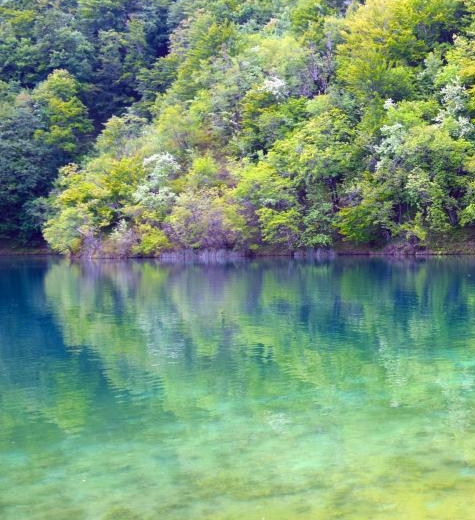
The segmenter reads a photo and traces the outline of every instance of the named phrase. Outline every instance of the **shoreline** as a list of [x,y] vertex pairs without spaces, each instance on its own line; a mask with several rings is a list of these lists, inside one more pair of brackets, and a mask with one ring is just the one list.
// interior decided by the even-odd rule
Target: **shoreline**
[[18,247],[6,247],[2,246],[0,249],[0,257],[30,256],[61,256],[56,253],[45,247],[32,247],[30,248],[26,246]]
[[[167,263],[198,261],[228,261],[240,259],[281,258],[286,258],[298,260],[316,260],[333,259],[338,257],[421,258],[446,257],[475,257],[475,250],[462,248],[458,250],[421,250],[410,252],[403,252],[391,250],[376,250],[355,248],[355,249],[346,248],[340,249],[332,249],[308,252],[304,251],[285,252],[279,251],[272,251],[250,254],[246,252],[217,250],[181,251],[168,252],[153,256],[86,256],[76,255],[69,258],[76,261],[87,260],[156,260]],[[10,248],[1,247],[0,252],[0,258],[17,257],[49,257],[68,258],[68,256],[56,253],[44,247],[32,248],[24,247],[18,248],[14,247]]]
[[[101,250],[85,251],[81,254],[69,256],[72,260],[95,260],[154,259],[166,263],[203,261],[204,262],[220,262],[246,258],[252,259],[265,258],[326,259],[338,257],[376,257],[399,258],[422,258],[452,256],[475,256],[475,229],[456,230],[451,235],[433,235],[429,237],[424,246],[397,239],[383,245],[356,244],[340,240],[336,240],[333,247],[309,248],[292,251],[276,247],[263,246],[257,251],[221,249],[223,248],[194,250],[190,249],[175,249],[148,256],[116,255],[105,253],[101,254]],[[33,245],[10,243],[3,239],[0,243],[0,257],[38,256],[59,257],[69,257],[54,252],[44,243],[38,242]]]

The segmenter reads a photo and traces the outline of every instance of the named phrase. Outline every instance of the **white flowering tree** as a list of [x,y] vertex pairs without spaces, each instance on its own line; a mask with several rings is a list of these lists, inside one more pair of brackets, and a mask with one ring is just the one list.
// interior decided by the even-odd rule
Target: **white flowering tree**
[[136,203],[149,210],[162,213],[171,207],[175,199],[175,195],[167,184],[180,170],[180,166],[174,157],[170,153],[166,153],[155,154],[143,160],[143,165],[148,174],[144,180],[138,186],[132,197]]
[[276,76],[272,76],[264,80],[264,81],[259,90],[265,92],[272,94],[278,101],[284,100],[289,94],[289,90],[286,81]]
[[460,78],[458,76],[442,88],[440,92],[441,104],[442,106],[435,121],[442,126],[445,126],[453,137],[463,137],[472,133],[474,129],[474,125],[470,121],[467,108],[469,97],[465,88],[461,83]]

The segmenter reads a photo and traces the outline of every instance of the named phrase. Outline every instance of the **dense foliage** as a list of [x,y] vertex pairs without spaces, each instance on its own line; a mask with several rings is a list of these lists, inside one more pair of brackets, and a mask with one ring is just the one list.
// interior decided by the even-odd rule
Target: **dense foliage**
[[140,99],[142,87],[141,71],[151,67],[158,57],[166,54],[169,28],[167,18],[169,1],[161,0],[59,0],[54,2],[30,0],[6,0],[0,3],[0,210],[2,217],[0,223],[0,235],[28,240],[38,234],[41,217],[45,215],[45,203],[37,198],[48,195],[58,174],[58,168],[73,161],[79,161],[90,149],[95,135],[105,121]]
[[1,134],[0,207],[4,218],[0,233],[28,236],[43,218],[45,238],[55,251],[93,255],[155,255],[167,249],[221,248],[251,251],[329,246],[340,240],[381,245],[394,241],[420,247],[436,235],[446,235],[475,223],[475,67],[475,3],[471,0],[369,0],[364,4],[340,0],[244,0],[127,2],[123,0],[83,0],[48,4],[8,1],[1,8],[0,130]]

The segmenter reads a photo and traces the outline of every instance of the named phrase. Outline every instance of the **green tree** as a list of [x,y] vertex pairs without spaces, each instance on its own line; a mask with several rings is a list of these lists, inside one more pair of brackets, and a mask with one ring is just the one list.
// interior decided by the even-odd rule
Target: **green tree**
[[39,116],[43,124],[43,128],[38,129],[35,133],[35,139],[44,141],[47,145],[51,146],[64,153],[64,162],[74,158],[84,152],[88,135],[92,132],[93,128],[87,113],[87,109],[78,96],[79,92],[79,84],[71,74],[64,70],[57,70],[50,74],[46,80],[38,85],[31,95]]

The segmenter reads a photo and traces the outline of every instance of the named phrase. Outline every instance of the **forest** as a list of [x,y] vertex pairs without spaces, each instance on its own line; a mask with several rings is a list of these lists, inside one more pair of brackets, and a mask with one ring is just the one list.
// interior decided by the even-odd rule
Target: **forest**
[[45,239],[51,250],[68,255],[107,257],[158,256],[166,251],[220,249],[256,254],[339,247],[394,247],[414,251],[430,248],[434,241],[465,241],[475,233],[475,0],[239,0],[4,0],[0,5],[0,242],[36,244]]

